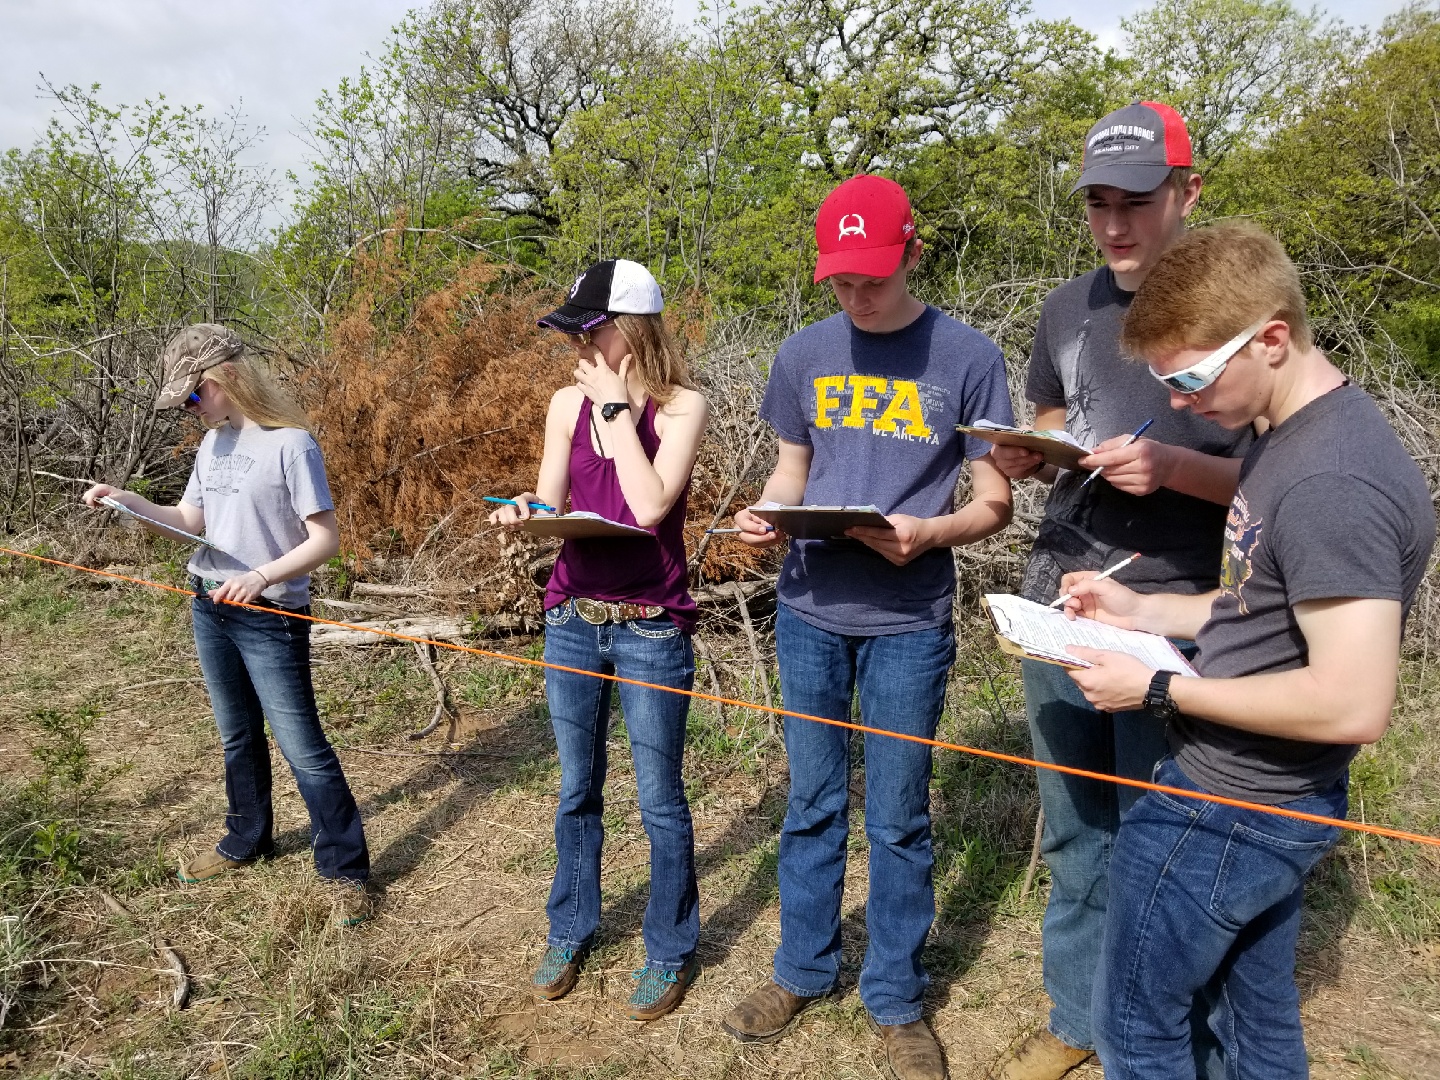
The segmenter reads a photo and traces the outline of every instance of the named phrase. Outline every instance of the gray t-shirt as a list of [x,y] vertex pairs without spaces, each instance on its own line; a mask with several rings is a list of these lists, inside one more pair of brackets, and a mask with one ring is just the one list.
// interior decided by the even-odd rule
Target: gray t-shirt
[[[1146,420],[1153,420],[1144,437],[1221,457],[1240,457],[1253,439],[1250,428],[1234,433],[1187,410],[1172,410],[1166,388],[1140,362],[1123,357],[1119,347],[1121,322],[1134,294],[1119,289],[1109,268],[1102,267],[1054,289],[1044,301],[1027,374],[1026,397],[1038,406],[1066,408],[1066,431],[1087,446],[1136,431]],[[1064,572],[1101,569],[1139,550],[1145,557],[1123,570],[1122,583],[1141,592],[1201,593],[1216,587],[1226,507],[1164,488],[1144,497],[1121,492],[1100,477],[1082,489],[1085,471],[1061,471],[1053,486],[1020,590],[1028,600],[1045,603],[1055,598]]]
[[[986,418],[1007,425],[1013,421],[1001,351],[988,337],[930,306],[912,324],[891,333],[879,334],[858,330],[843,312],[805,328],[781,343],[759,413],[783,439],[814,449],[803,501],[813,505],[875,505],[883,512],[930,518],[951,513],[962,462],[988,454],[990,444],[959,435],[954,426]],[[949,623],[955,583],[954,561],[950,549],[932,549],[900,568],[856,540],[792,541],[777,584],[778,597],[805,621],[833,633],[874,636],[928,629]]]
[[[227,424],[209,431],[202,441],[182,500],[205,511],[205,536],[234,558],[202,546],[189,562],[189,571],[201,577],[222,581],[269,562],[294,549],[308,537],[305,518],[334,508],[319,447],[309,432],[300,429],[252,427],[237,429]],[[261,594],[267,599],[286,608],[299,608],[309,603],[309,575],[274,584]]]
[[[1361,389],[1347,384],[1309,403],[1256,442],[1243,463],[1240,487],[1229,510],[1220,594],[1197,638],[1200,650],[1197,668],[1202,677],[1229,678],[1295,669],[1306,665],[1309,653],[1292,609],[1305,601],[1346,598],[1377,598],[1401,601],[1407,614],[1425,572],[1436,534],[1435,513],[1425,479],[1371,398]],[[1265,803],[1285,802],[1328,789],[1343,776],[1358,747],[1271,737],[1180,715],[1172,723],[1168,736],[1178,764],[1188,777],[1214,793]]]

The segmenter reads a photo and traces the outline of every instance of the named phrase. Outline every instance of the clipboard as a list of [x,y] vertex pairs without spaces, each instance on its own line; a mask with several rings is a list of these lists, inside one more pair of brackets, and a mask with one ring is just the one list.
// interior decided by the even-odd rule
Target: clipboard
[[1093,452],[1083,447],[1064,431],[1029,431],[983,421],[973,425],[957,425],[956,430],[962,433],[996,445],[1016,446],[1039,452],[1047,463],[1066,469],[1076,470],[1080,459]]
[[227,557],[242,565],[235,557],[204,537],[190,533],[135,511],[107,495],[99,498],[97,502],[103,506],[158,529],[162,530],[173,538],[201,545]]
[[747,508],[751,513],[796,539],[828,539],[842,536],[847,529],[858,526],[893,529],[893,526],[875,506],[802,506],[765,504]]
[[587,511],[574,511],[563,515],[535,515],[520,523],[521,530],[536,537],[567,539],[614,537],[653,537],[652,533],[644,529],[611,520]]
[[1155,670],[1168,670],[1187,677],[1199,674],[1167,638],[1140,631],[1123,629],[1081,617],[1070,621],[1062,612],[1009,594],[988,594],[982,598],[982,607],[991,620],[1001,651],[1025,659],[1036,660],[1071,669],[1087,668],[1093,665],[1065,652],[1065,645],[1076,645],[1119,652],[1135,657]]

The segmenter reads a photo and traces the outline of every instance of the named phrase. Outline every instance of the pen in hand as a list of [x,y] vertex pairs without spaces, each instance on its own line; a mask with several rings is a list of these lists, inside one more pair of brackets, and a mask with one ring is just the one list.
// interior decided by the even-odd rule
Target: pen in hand
[[[1141,553],[1137,552],[1129,557],[1100,572],[1096,577],[1089,580],[1101,580],[1109,577],[1141,557]],[[1047,606],[1053,608],[1062,606],[1069,600],[1073,598],[1073,593],[1067,591]]]
[[[485,496],[481,500],[491,503],[503,505],[518,506],[516,500],[503,498]],[[555,507],[543,503],[529,502],[529,508],[554,513],[558,513]]]
[[[1130,445],[1137,441],[1153,422],[1153,418],[1147,420],[1116,449],[1122,448]],[[1105,466],[1101,466],[1094,469],[1086,479],[1082,482],[1081,487],[1083,488],[1100,475]]]

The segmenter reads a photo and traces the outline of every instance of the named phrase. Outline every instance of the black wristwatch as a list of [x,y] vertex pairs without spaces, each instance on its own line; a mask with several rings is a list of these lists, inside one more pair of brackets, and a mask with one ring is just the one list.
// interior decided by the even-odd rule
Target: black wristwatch
[[632,408],[629,402],[610,402],[602,405],[600,410],[603,419],[608,422],[613,420],[621,411],[628,411]]
[[1179,710],[1169,691],[1169,685],[1176,672],[1170,671],[1156,671],[1152,677],[1143,702],[1143,709],[1161,720],[1168,721],[1178,714]]

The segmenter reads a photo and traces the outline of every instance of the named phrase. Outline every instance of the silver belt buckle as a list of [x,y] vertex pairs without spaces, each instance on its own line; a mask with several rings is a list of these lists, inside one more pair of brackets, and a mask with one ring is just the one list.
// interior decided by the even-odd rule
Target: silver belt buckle
[[603,602],[587,598],[573,598],[573,603],[576,611],[584,621],[590,624],[599,626],[611,621],[611,613],[608,605]]

